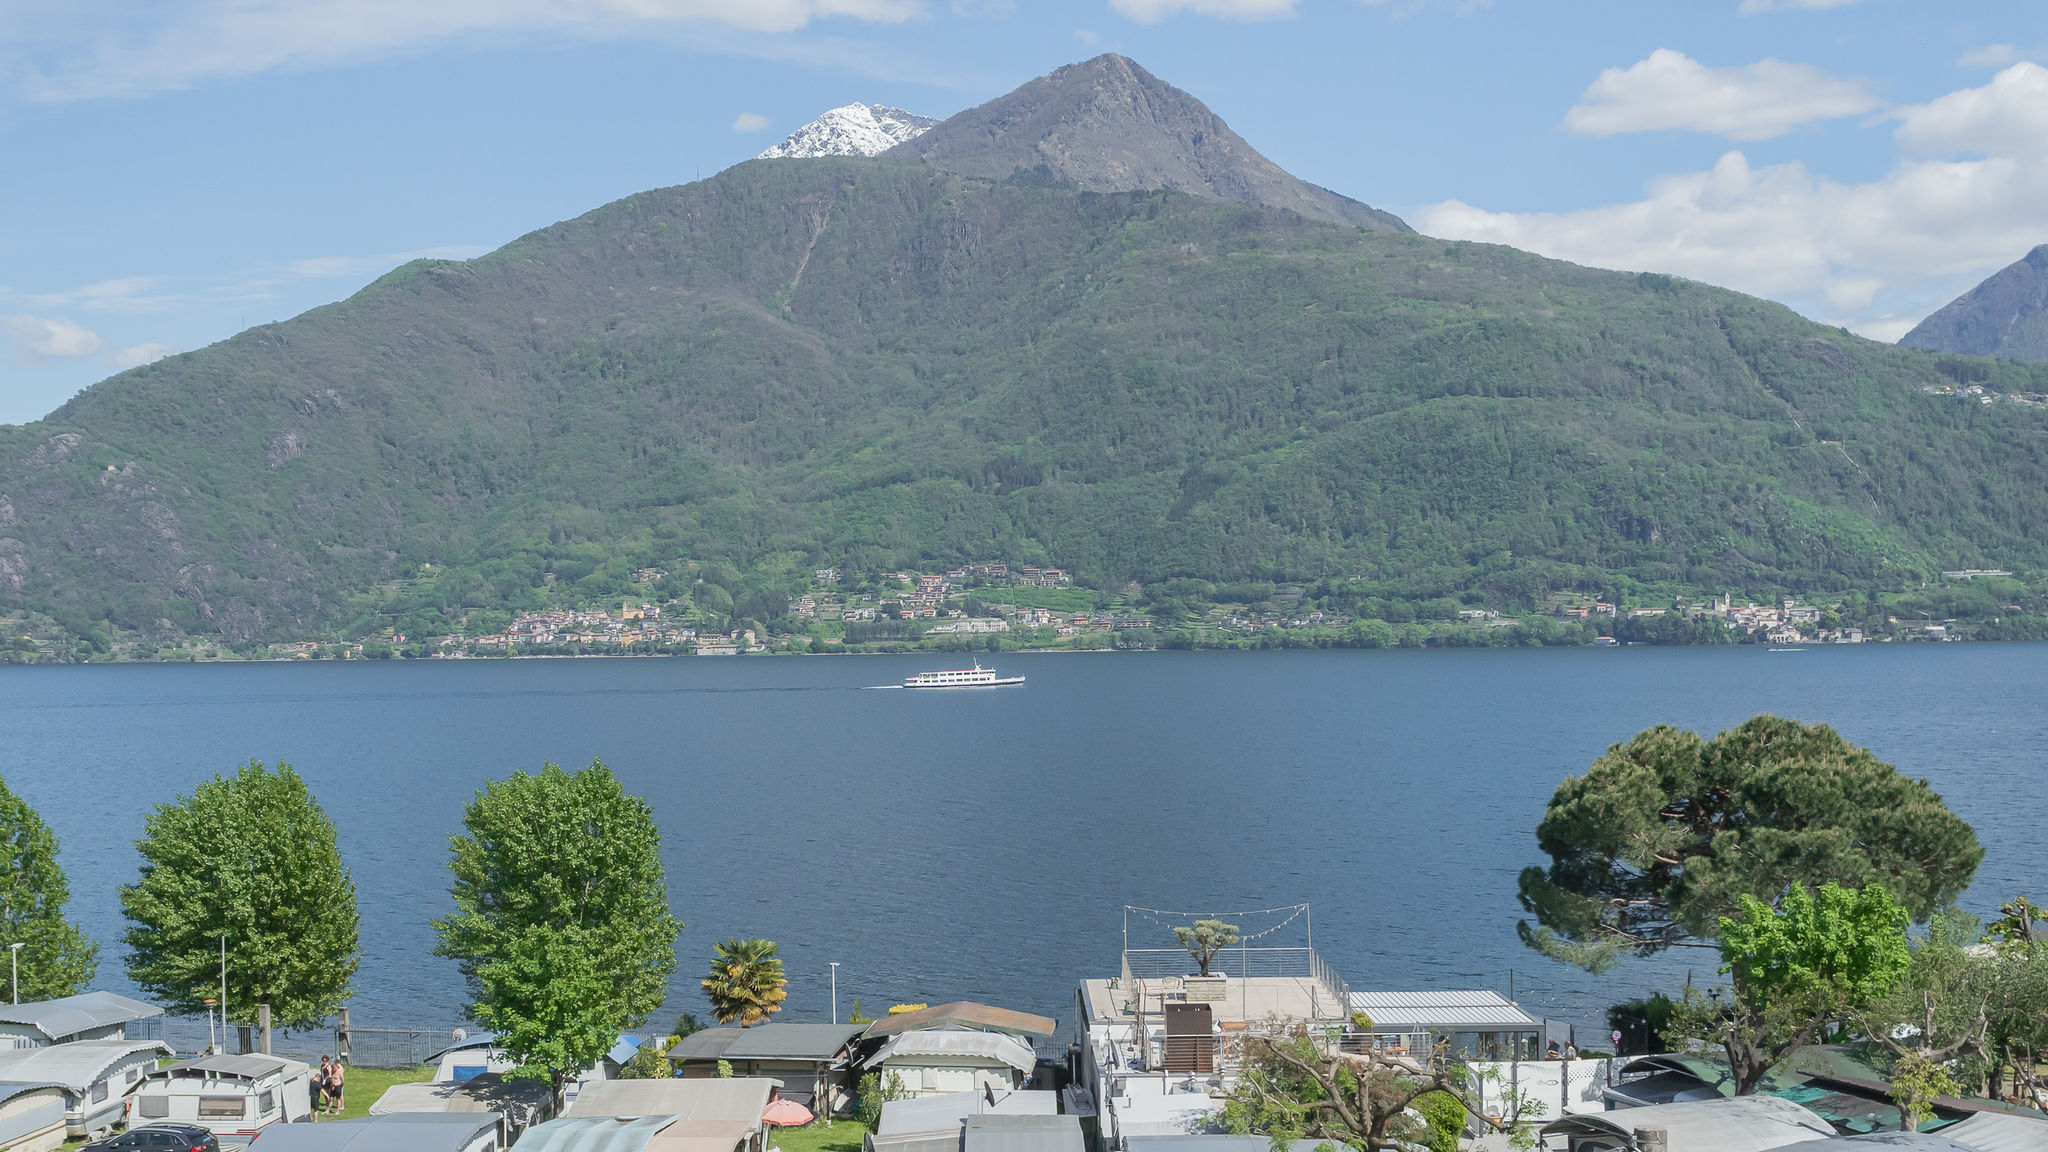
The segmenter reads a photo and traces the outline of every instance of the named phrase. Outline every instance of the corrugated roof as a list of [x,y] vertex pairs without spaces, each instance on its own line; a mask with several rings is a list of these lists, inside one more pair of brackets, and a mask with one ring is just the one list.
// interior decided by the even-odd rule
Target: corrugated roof
[[782,1086],[773,1079],[756,1077],[719,1079],[610,1080],[585,1083],[566,1111],[569,1116],[599,1117],[673,1115],[684,1121],[744,1121],[750,1126],[758,1126],[772,1090]]
[[1781,1147],[1780,1152],[1883,1152],[1888,1149],[1897,1152],[1981,1152],[1938,1134],[1892,1131],[1855,1135],[1843,1138],[1807,1141]]
[[0,1081],[0,1103],[4,1103],[23,1095],[44,1090],[54,1090],[61,1094],[64,1086],[55,1083],[45,1082],[26,1082]]
[[399,1113],[312,1124],[269,1124],[252,1142],[252,1148],[267,1152],[459,1152],[479,1136],[496,1131],[501,1120],[494,1114]]
[[963,1135],[961,1152],[1086,1152],[1083,1132],[1078,1117],[1027,1115],[984,1115],[967,1118]]
[[162,1010],[152,1005],[109,992],[95,991],[71,997],[14,1005],[0,1005],[0,1022],[33,1027],[52,1040],[89,1030],[162,1015]]
[[873,1134],[865,1139],[866,1152],[960,1152],[964,1126],[956,1125],[953,1129],[924,1132],[910,1132],[882,1136]]
[[868,1038],[882,1038],[913,1030],[939,1028],[961,1028],[1003,1032],[1025,1037],[1050,1038],[1057,1032],[1057,1021],[1051,1018],[972,1002],[951,1002],[912,1012],[885,1017],[871,1024],[864,1035]]
[[863,1063],[863,1067],[874,1067],[894,1058],[921,1056],[969,1057],[999,1062],[1028,1074],[1036,1064],[1035,1054],[1030,1046],[1010,1035],[988,1032],[933,1030],[922,1030],[900,1034],[890,1039]]
[[273,1056],[257,1054],[220,1054],[202,1056],[178,1062],[156,1071],[153,1076],[166,1077],[182,1073],[198,1072],[226,1078],[256,1079],[275,1074],[294,1075],[309,1068],[304,1063]]
[[1476,1027],[1481,1028],[1504,1027],[1534,1030],[1543,1028],[1542,1020],[1527,1013],[1497,993],[1486,990],[1445,990],[1439,991],[1381,992],[1351,992],[1349,1000],[1350,1010],[1365,1012],[1379,1029],[1407,1026],[1441,1028]]
[[1058,1115],[1057,1093],[1046,1091],[1008,1091],[995,1093],[995,1106],[988,1104],[988,1094],[980,1091],[947,1093],[892,1101],[884,1103],[876,1132],[878,1136],[954,1130],[969,1116],[987,1114],[1022,1115]]
[[591,1117],[557,1119],[528,1129],[517,1144],[518,1152],[644,1152],[657,1134],[676,1119],[671,1116],[644,1116],[631,1118]]
[[724,1058],[726,1049],[748,1030],[735,1028],[704,1029],[681,1038],[669,1051],[668,1058],[673,1061],[692,1060],[714,1060]]
[[82,1092],[104,1077],[109,1068],[142,1052],[162,1056],[172,1055],[172,1048],[159,1041],[98,1040],[74,1042],[27,1049],[0,1050],[0,1080],[57,1082],[75,1094]]
[[1982,1152],[2048,1152],[2048,1122],[2015,1115],[1991,1113],[1980,1113],[1940,1130],[1939,1134]]
[[1742,1097],[1666,1104],[1568,1116],[1542,1126],[1541,1135],[1603,1135],[1628,1140],[1636,1128],[1647,1125],[1665,1127],[1670,1148],[1687,1152],[1765,1152],[1821,1137],[1834,1137],[1834,1130],[1819,1116],[1797,1104],[1772,1096]]
[[451,1052],[474,1049],[492,1048],[496,1045],[495,1033],[491,1031],[483,1031],[469,1034],[465,1038],[427,1056],[423,1062],[428,1063],[438,1062],[442,1057]]
[[1270,1137],[1221,1134],[1180,1134],[1176,1135],[1142,1135],[1125,1137],[1126,1152],[1271,1152],[1273,1145]]

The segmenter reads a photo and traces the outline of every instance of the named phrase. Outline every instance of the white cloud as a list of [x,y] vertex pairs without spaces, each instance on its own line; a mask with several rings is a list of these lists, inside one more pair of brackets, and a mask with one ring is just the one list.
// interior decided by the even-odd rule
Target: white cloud
[[1824,10],[1847,6],[1859,0],[1742,0],[1738,10],[1742,14],[1757,14],[1782,10]]
[[1926,104],[1901,109],[1897,139],[1902,147],[1915,153],[1933,155],[1960,153],[2017,156],[2048,151],[2048,69],[2024,60],[2000,72],[1985,86],[1952,92]]
[[150,363],[176,352],[178,349],[170,345],[159,343],[148,342],[114,350],[110,356],[112,363],[119,369],[123,370]]
[[1100,39],[1095,32],[1085,29],[1076,29],[1073,34],[1074,39],[1082,45],[1093,47]]
[[1744,66],[1708,67],[1676,50],[1658,49],[1631,67],[1605,69],[1564,117],[1564,126],[1574,132],[1602,137],[1625,133],[1677,129],[1698,131],[1746,142],[1774,138],[1805,124],[1861,114],[1875,109],[1880,103],[1861,80],[1838,78],[1811,66],[1768,59]]
[[1641,199],[1555,214],[1488,211],[1457,200],[1426,206],[1411,219],[1429,235],[1504,243],[1593,266],[1672,273],[1785,301],[1827,322],[1843,324],[1877,338],[1893,339],[1932,309],[2048,238],[2048,212],[2039,190],[2048,187],[2048,69],[2020,63],[1985,85],[1896,110],[1899,159],[1881,179],[1842,183],[1816,175],[1797,162],[1755,168],[1741,151],[1728,151],[1710,170],[1666,176],[1650,183]]
[[771,127],[772,122],[765,116],[751,112],[742,112],[734,120],[731,125],[731,130],[736,133],[757,133],[766,130]]
[[1111,7],[1131,20],[1145,24],[1156,23],[1184,13],[1207,15],[1229,20],[1259,21],[1293,17],[1299,0],[1111,0]]
[[15,336],[17,349],[23,357],[34,359],[60,359],[93,356],[100,352],[104,343],[95,332],[67,319],[20,314],[4,317],[4,328]]
[[926,0],[403,0],[167,0],[141,7],[115,0],[20,0],[38,11],[21,22],[9,55],[30,61],[16,69],[15,81],[32,99],[57,100],[130,95],[183,88],[204,80],[351,64],[455,42],[465,44],[544,33],[608,38],[641,35],[658,28],[717,25],[752,33],[785,34],[832,17],[892,24],[923,14]]
[[1956,61],[1959,66],[1969,68],[2002,66],[2016,60],[2019,54],[2016,46],[2009,44],[1992,44],[1969,50],[1960,55]]

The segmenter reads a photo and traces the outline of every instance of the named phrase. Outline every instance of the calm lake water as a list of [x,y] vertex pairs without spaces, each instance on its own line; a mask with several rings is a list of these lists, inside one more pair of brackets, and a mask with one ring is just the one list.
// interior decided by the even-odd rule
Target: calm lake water
[[[825,1019],[829,961],[839,961],[840,1006],[977,998],[1067,1018],[1078,978],[1116,973],[1124,903],[1205,912],[1313,902],[1314,945],[1358,988],[1504,986],[1511,967],[1525,1006],[1596,1029],[1606,1003],[1712,973],[1707,953],[1635,963],[1597,979],[1543,960],[1516,942],[1515,874],[1537,857],[1532,830],[1552,789],[1614,742],[1661,720],[1712,732],[1763,710],[1831,724],[1910,773],[1930,778],[1989,849],[1966,903],[1982,913],[2017,892],[2048,895],[2048,839],[2040,813],[2048,645],[1847,646],[1771,655],[1758,648],[1005,656],[1027,685],[984,694],[861,691],[933,665],[931,658],[677,659],[37,668],[0,669],[0,773],[55,826],[73,886],[73,913],[102,944],[101,984],[124,991],[117,891],[139,864],[132,845],[148,809],[249,758],[294,763],[335,819],[365,920],[356,1025],[447,1028],[462,1022],[463,987],[451,963],[432,957],[429,920],[445,911],[447,839],[480,783],[518,768],[602,759],[652,804],[663,832],[671,899],[685,925],[670,1012],[703,1009],[696,987],[714,940],[751,934],[781,941],[792,983],[784,1019]],[[1165,928],[1137,919],[1133,945],[1172,946]],[[1299,920],[1262,943],[1298,944]]]

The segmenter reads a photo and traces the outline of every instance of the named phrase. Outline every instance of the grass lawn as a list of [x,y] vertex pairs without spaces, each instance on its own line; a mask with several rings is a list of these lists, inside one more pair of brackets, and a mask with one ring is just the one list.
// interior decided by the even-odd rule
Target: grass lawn
[[338,1115],[333,1117],[322,1116],[317,1119],[347,1119],[367,1116],[370,1107],[391,1087],[398,1084],[420,1082],[429,1080],[434,1070],[434,1065],[422,1065],[411,1068],[385,1069],[350,1066],[346,1076],[345,1109]]
[[867,1129],[861,1122],[848,1118],[836,1118],[829,1129],[821,1118],[801,1127],[774,1129],[770,1142],[771,1147],[779,1147],[782,1152],[860,1152]]

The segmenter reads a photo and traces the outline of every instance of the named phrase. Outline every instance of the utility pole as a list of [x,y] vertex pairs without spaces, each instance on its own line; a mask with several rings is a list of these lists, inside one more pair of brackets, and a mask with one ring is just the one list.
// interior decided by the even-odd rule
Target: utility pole
[[[836,989],[836,971],[840,962],[830,962],[831,978],[831,1019],[834,1024],[838,1024],[840,1019],[837,1012]],[[14,946],[18,948],[19,944]]]
[[228,1009],[227,996],[227,961],[226,938],[224,934],[220,938],[220,1001],[221,1023],[221,1048],[225,1048],[226,1018]]
[[19,989],[18,982],[19,974],[18,955],[25,942],[15,942],[10,945],[12,1004],[19,1006]]

